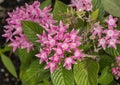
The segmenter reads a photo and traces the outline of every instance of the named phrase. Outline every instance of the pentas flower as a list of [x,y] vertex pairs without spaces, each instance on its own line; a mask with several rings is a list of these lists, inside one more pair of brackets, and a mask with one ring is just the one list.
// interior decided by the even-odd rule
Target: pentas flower
[[120,66],[120,56],[117,56],[116,59],[117,65]]
[[112,68],[112,73],[118,81],[119,77],[120,79],[120,56],[116,57],[116,62],[115,67]]
[[[120,44],[120,41],[119,38],[120,38],[120,33],[119,30],[115,30],[113,29],[113,30],[108,29],[103,31],[104,34],[106,35],[104,36],[104,41],[103,41],[103,38],[102,39],[99,39],[99,43],[104,44],[102,45],[103,48],[105,49],[106,45],[108,45],[108,47],[113,47],[114,48],[117,49],[117,46],[115,45]],[[103,46],[103,45],[105,45]],[[102,41],[101,41],[102,40]]]
[[40,52],[43,54],[39,54],[35,55],[39,57],[37,58],[40,58],[40,64],[44,61],[48,62],[48,52],[44,50],[40,49]]
[[74,59],[71,57],[67,57],[66,59],[65,57],[65,62],[63,66],[67,68],[69,71],[72,67],[72,64],[77,64],[75,60],[74,62]]
[[28,52],[32,49],[33,49],[33,44],[27,40],[27,39],[23,32],[21,21],[25,21],[28,20],[39,23],[39,24],[47,30],[48,27],[49,29],[49,25],[54,23],[57,22],[52,19],[54,17],[49,13],[51,10],[51,8],[49,7],[45,7],[45,8],[41,10],[40,7],[40,2],[36,1],[31,5],[25,4],[24,8],[23,6],[19,8],[15,8],[17,9],[12,11],[14,12],[8,13],[9,17],[8,19],[7,17],[7,21],[8,25],[5,26],[6,30],[5,28],[5,34],[2,36],[7,38],[7,42],[10,41],[10,45],[8,45],[13,47],[13,51],[14,51],[18,48],[26,48]]
[[112,47],[116,49],[117,49],[117,46],[115,45],[120,44],[120,41],[115,38],[111,38],[113,39],[109,39],[108,42],[108,47]]
[[[99,24],[101,23],[98,22],[94,24],[93,23],[91,34],[92,32],[92,36],[95,37],[91,39],[97,39],[98,41],[98,47],[102,47],[105,51],[106,47],[110,48],[108,47],[112,47],[116,49],[117,49],[117,46],[115,45],[120,44],[120,39],[119,41],[120,35],[120,31],[112,27],[116,27],[117,25],[116,26],[117,18],[113,18],[110,14],[109,20],[107,20],[108,25],[108,29],[103,29],[103,26]],[[113,24],[109,23],[111,22],[112,19],[114,22]]]
[[120,79],[120,69],[118,67],[114,67],[113,69],[112,67],[112,73],[118,81],[119,77]]
[[105,38],[102,38],[97,41],[99,41],[98,46],[100,47],[101,45],[104,50],[106,47],[106,43],[107,43]]
[[103,31],[102,27],[103,28],[102,24],[101,26],[100,23],[101,22],[96,22],[98,23],[93,24],[92,29],[92,35],[95,36],[97,35],[100,39]]
[[14,39],[11,39],[11,43],[8,45],[13,47],[13,52],[15,52],[17,48],[27,49],[27,51],[28,53],[31,49],[34,50],[33,45],[31,42],[29,42],[25,36],[21,34],[19,37],[17,36],[16,35]]
[[117,49],[116,45],[119,44],[120,44],[120,39],[119,41],[120,35],[120,31],[115,29],[107,29],[102,32],[105,34],[105,39],[107,43],[105,43],[109,46],[107,47],[112,47],[116,49]]
[[52,74],[55,69],[59,69],[58,66],[59,64],[63,63],[63,65],[66,69],[70,70],[71,69],[73,64],[76,64],[76,60],[80,60],[84,57],[84,53],[83,55],[82,50],[80,50],[77,48],[81,45],[80,41],[81,37],[79,36],[78,35],[79,31],[77,31],[73,29],[69,32],[67,31],[68,25],[63,25],[62,21],[61,20],[58,26],[51,25],[49,29],[47,29],[45,33],[45,30],[42,35],[37,34],[37,35],[39,39],[39,40],[36,41],[40,43],[41,43],[41,47],[42,47],[40,51],[41,52],[35,55],[39,58],[40,58],[40,63],[45,62],[46,62],[47,66],[46,64],[45,70],[46,69],[50,68],[50,71]]
[[107,29],[102,32],[106,34],[106,39],[113,38],[117,38],[118,39],[119,38],[119,34],[120,34],[119,30],[111,29]]
[[50,72],[53,73],[54,71],[54,70],[58,69],[58,67],[56,63],[54,62],[48,62],[46,66],[45,65],[45,69],[46,69],[50,68]]
[[113,16],[111,15],[108,17],[110,18],[105,21],[107,22],[108,26],[109,29],[113,29],[115,27],[117,27],[116,21],[117,23],[118,19],[117,18],[113,18]]
[[91,0],[71,0],[71,2],[70,6],[75,7],[77,7],[75,8],[79,11],[83,10],[81,11],[92,11],[93,6],[92,5]]

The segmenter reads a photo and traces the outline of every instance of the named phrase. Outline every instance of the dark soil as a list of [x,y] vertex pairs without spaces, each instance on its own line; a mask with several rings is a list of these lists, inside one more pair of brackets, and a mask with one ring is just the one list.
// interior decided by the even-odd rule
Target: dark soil
[[[1,59],[0,62],[0,85],[21,85],[21,83],[19,79],[20,78],[16,78],[14,77],[9,73],[1,62]],[[13,54],[10,56],[10,58],[12,61],[14,65],[17,72],[18,74],[19,70],[20,62],[18,58],[18,57]],[[9,53],[6,53],[6,55],[9,55]]]
[[[7,12],[11,11],[18,6],[24,5],[25,2],[30,3],[30,0],[4,0],[4,2],[2,3],[0,3],[0,48],[3,48],[6,42],[5,43],[5,38],[2,37],[3,32],[4,34],[3,29],[4,29],[3,26],[8,23],[5,22],[5,18],[6,19],[8,15],[7,16]],[[21,85],[21,83],[19,79],[12,76],[7,70],[2,63],[1,58],[0,61],[0,85]],[[5,53],[5,55],[9,56],[15,66],[15,68],[17,72],[18,73],[19,73],[20,61],[18,57],[13,54],[10,54],[10,52],[6,52],[8,53]]]

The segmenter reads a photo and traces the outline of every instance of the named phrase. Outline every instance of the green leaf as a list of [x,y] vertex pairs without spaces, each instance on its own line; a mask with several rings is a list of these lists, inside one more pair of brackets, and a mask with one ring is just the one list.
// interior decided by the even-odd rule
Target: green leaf
[[3,53],[10,51],[11,51],[11,47],[8,46],[8,45],[4,45],[6,46],[2,49],[0,49],[0,52]]
[[102,85],[106,85],[110,84],[113,80],[113,76],[112,73],[109,72],[109,67],[108,66],[104,68],[102,72],[100,77],[99,78],[99,83]]
[[44,0],[40,6],[41,10],[42,9],[47,6],[49,6],[53,3],[52,2],[51,0],[45,0],[45,2]]
[[104,55],[106,54],[102,55],[99,55],[99,57],[100,61],[99,59],[100,71],[101,71],[107,66],[112,66],[110,65],[114,62],[114,58],[112,56]]
[[115,80],[114,80],[109,84],[107,85],[117,85],[117,81]]
[[95,10],[93,13],[92,11],[91,18],[91,19],[95,21],[98,17],[99,11],[99,9]]
[[25,71],[26,71],[26,68],[27,70],[32,61],[32,59],[35,55],[36,54],[32,51],[28,53],[26,49],[19,49],[17,50],[18,54],[16,55],[19,55],[20,60],[21,64],[20,69],[20,78],[21,80],[23,76]]
[[38,39],[36,35],[37,34],[42,34],[43,30],[43,28],[37,23],[30,21],[23,21],[22,24],[24,34],[25,34],[29,41],[31,41],[34,45],[38,45],[38,43],[36,43],[37,38]]
[[73,74],[71,69],[70,71],[65,69],[65,68],[62,67],[62,65],[60,65],[59,70],[55,70],[51,75],[51,78],[54,85],[73,85],[74,84],[74,80],[73,77],[74,79]]
[[44,64],[39,64],[39,60],[37,60],[33,61],[33,62],[26,71],[23,76],[22,83],[25,85],[37,85],[39,82],[49,78],[50,76],[49,70],[45,70],[44,68]]
[[117,45],[117,49],[111,48],[107,48],[105,51],[105,52],[114,57],[119,56],[120,54],[120,45]]
[[57,0],[55,3],[55,5],[53,11],[54,19],[59,20],[63,20],[64,18],[62,16],[63,13],[66,12],[68,7],[67,6],[67,5]]
[[85,45],[81,45],[80,44],[79,49],[83,49],[84,51],[84,52],[89,50],[92,46],[92,44],[83,44]]
[[74,65],[74,77],[77,84],[78,85],[98,85],[98,80],[97,80],[99,68],[99,64],[96,62],[92,60],[85,60],[87,61],[78,62],[78,64]]
[[14,66],[12,62],[8,57],[3,54],[1,54],[1,59],[3,63],[6,68],[13,76],[17,78],[17,74]]
[[103,4],[105,10],[109,13],[115,16],[120,17],[120,0],[102,0],[102,4]]
[[99,9],[99,16],[98,14],[99,17],[97,18],[101,19],[104,15],[105,13],[103,5],[101,2],[101,0],[92,0],[93,8],[94,11],[98,9]]
[[77,20],[76,29],[82,30],[83,28],[84,30],[84,21],[78,18]]

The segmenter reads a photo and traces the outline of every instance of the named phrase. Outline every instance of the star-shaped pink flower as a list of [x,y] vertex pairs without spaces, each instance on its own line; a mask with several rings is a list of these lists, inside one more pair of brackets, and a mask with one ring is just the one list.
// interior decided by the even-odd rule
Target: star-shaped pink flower
[[111,16],[110,14],[109,19],[106,20],[107,24],[108,24],[108,28],[110,29],[114,29],[112,28],[117,27],[117,24],[116,24],[118,20],[117,18],[113,18],[112,14]]

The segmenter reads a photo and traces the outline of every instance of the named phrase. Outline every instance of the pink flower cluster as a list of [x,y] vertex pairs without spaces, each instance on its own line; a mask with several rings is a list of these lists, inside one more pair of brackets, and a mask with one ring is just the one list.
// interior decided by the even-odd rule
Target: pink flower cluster
[[79,11],[83,10],[81,11],[91,11],[92,9],[92,5],[91,0],[71,0],[71,2],[70,6],[75,7],[77,7],[75,8]]
[[49,29],[47,29],[47,32],[43,32],[43,34],[41,35],[37,34],[37,35],[39,39],[39,40],[36,41],[40,43],[41,43],[42,48],[40,49],[40,53],[35,55],[39,58],[40,58],[40,63],[44,62],[45,61],[47,65],[45,66],[45,70],[46,69],[50,68],[50,72],[53,73],[54,70],[57,69],[58,69],[58,65],[61,63],[63,63],[63,65],[66,69],[70,70],[72,68],[72,64],[76,64],[76,60],[81,60],[82,57],[84,57],[84,53],[83,55],[82,50],[80,50],[77,48],[81,45],[80,41],[81,37],[77,35],[79,31],[75,31],[73,28],[70,32],[67,32],[68,25],[63,25],[62,21],[61,20],[58,26],[55,26],[51,24]]
[[36,1],[31,5],[26,4],[25,7],[15,8],[17,9],[12,11],[14,12],[8,13],[9,14],[9,18],[7,20],[8,25],[5,26],[6,30],[5,28],[5,34],[2,36],[7,38],[7,41],[10,41],[10,45],[8,45],[13,47],[13,51],[14,51],[18,48],[26,48],[28,52],[32,49],[34,49],[33,46],[33,44],[27,40],[27,39],[23,33],[23,31],[21,21],[29,20],[35,22],[39,23],[39,24],[45,28],[48,28],[49,26],[49,24],[54,23],[56,22],[53,19],[52,21],[52,16],[49,12],[51,11],[51,8],[49,7],[45,7],[42,11],[40,8],[40,2]]
[[116,60],[117,66],[113,68],[112,69],[112,74],[116,77],[114,78],[119,79],[120,77],[120,56],[119,56],[115,58],[117,59]]
[[97,35],[99,38],[98,40],[99,44],[98,42],[98,47],[102,46],[103,49],[106,49],[107,45],[108,47],[112,47],[116,49],[117,49],[116,45],[119,44],[120,44],[119,37],[120,39],[120,31],[114,28],[117,27],[116,21],[117,23],[117,18],[113,18],[110,14],[109,19],[106,20],[106,21],[108,25],[108,29],[103,30],[103,26],[102,26],[98,23],[96,23],[92,32],[92,35],[95,36]]

